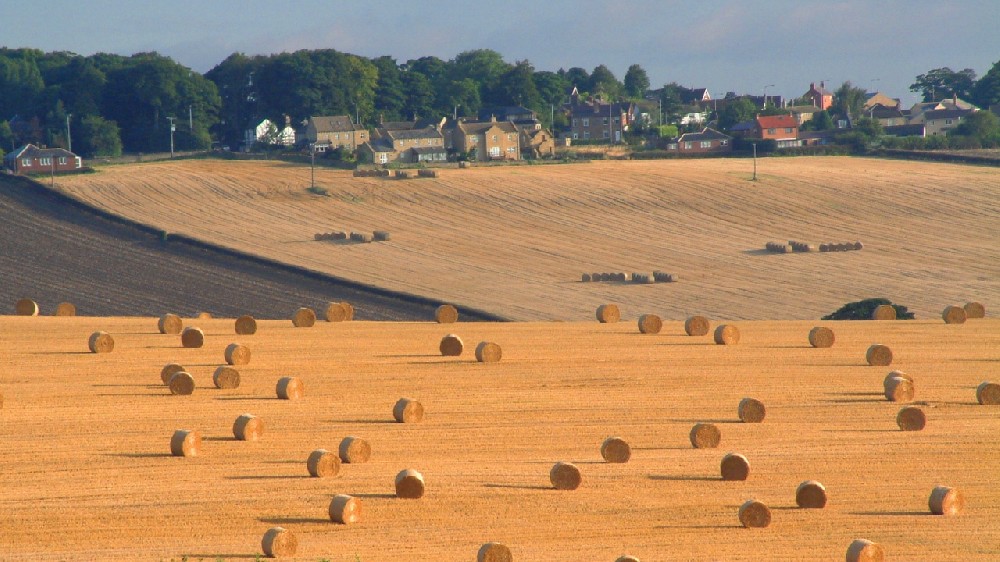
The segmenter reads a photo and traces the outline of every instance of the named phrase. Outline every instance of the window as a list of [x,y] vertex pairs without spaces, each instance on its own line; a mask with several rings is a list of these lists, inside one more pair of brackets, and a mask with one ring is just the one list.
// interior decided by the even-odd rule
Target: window
[[712,147],[712,142],[710,141],[701,141],[700,143],[700,147],[706,149],[708,149]]
[[677,143],[670,143],[667,145],[667,149],[670,150],[677,150],[678,146]]
[[785,129],[785,133],[787,134],[791,134],[793,132],[793,128],[790,127],[786,127]]
[[51,157],[44,157],[39,159],[39,164],[42,166],[50,166],[52,165],[52,161]]
[[384,152],[380,152],[382,153],[379,153],[379,162],[382,164],[386,164],[388,161],[388,154]]
[[498,141],[498,135],[494,135],[496,134],[492,135],[492,139],[494,142]]
[[478,142],[478,136],[473,136],[469,137],[471,144],[477,144]]
[[609,131],[605,130],[603,132],[603,138],[608,139],[610,135]]
[[620,122],[620,118],[619,117],[615,117],[613,120],[614,123],[617,124]]
[[693,143],[691,142],[685,142],[684,145],[684,149],[688,150],[693,148]]
[[67,162],[67,158],[65,157],[60,157],[58,161],[59,164],[61,165],[65,165]]
[[585,118],[581,121],[583,122],[583,127],[588,127],[590,126],[590,122],[589,118]]
[[774,128],[769,128],[767,131],[768,134],[776,134],[776,129]]
[[590,131],[584,131],[584,140],[586,140],[590,138]]
[[507,139],[508,141],[512,141],[513,139],[513,134],[507,134]]
[[608,118],[606,117],[603,118],[603,122],[602,124],[606,126],[607,124],[608,126]]
[[572,137],[574,140],[578,140],[578,134],[577,132],[573,132]]
[[494,146],[490,148],[490,156],[493,157],[498,157],[501,155],[500,151],[500,147],[496,146]]
[[23,159],[22,160],[22,167],[31,167],[32,163],[31,159],[29,158],[25,158]]
[[573,120],[572,118],[572,127],[574,127],[574,128],[578,126],[578,120],[574,118]]
[[720,140],[720,146],[727,146],[728,144],[728,140]]
[[951,119],[946,119],[945,122],[946,125],[951,125],[953,122],[953,120]]
[[515,148],[511,146],[507,148],[507,152],[512,154],[515,152]]

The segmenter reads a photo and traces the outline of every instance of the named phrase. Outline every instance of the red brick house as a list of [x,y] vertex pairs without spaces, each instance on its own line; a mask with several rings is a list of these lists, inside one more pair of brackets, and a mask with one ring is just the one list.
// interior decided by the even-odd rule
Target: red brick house
[[778,148],[784,148],[798,146],[802,145],[798,139],[798,120],[791,114],[784,115],[764,116],[757,116],[752,134],[752,137],[764,140],[769,139],[775,140]]
[[80,157],[69,151],[61,148],[40,148],[32,144],[27,144],[4,156],[4,167],[12,171],[16,174],[34,174],[72,172],[82,168],[82,161]]
[[816,107],[825,110],[831,107],[833,102],[833,93],[829,91],[825,88],[825,83],[821,81],[820,86],[817,88],[814,82],[810,84],[810,89],[805,93],[804,97],[810,99],[814,107]]
[[732,137],[724,134],[714,129],[706,127],[702,131],[683,134],[681,136],[671,140],[667,145],[667,150],[671,151],[675,151],[680,154],[709,153],[723,153],[732,151]]

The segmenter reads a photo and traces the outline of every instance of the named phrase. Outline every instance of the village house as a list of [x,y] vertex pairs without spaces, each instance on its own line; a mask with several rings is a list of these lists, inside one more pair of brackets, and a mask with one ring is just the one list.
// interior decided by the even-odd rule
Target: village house
[[897,106],[885,106],[881,104],[876,104],[865,109],[865,112],[868,117],[879,122],[884,127],[891,127],[903,125],[910,123],[908,119]]
[[801,144],[798,139],[798,123],[795,117],[789,113],[784,115],[764,116],[757,116],[752,136],[761,140],[770,139],[775,140],[778,148],[784,148],[800,146]]
[[714,129],[706,127],[699,132],[686,133],[669,141],[666,147],[668,151],[675,151],[680,154],[726,153],[732,151],[732,138]]
[[5,168],[16,174],[22,174],[26,175],[47,173],[59,173],[75,171],[82,168],[82,159],[74,153],[62,148],[40,148],[32,144],[27,144],[5,155],[3,162]]
[[446,162],[447,152],[444,145],[444,138],[440,130],[435,125],[429,125],[418,128],[409,127],[401,123],[383,123],[381,127],[376,128],[371,141],[362,143],[358,150],[359,158],[363,161],[384,165],[392,162],[407,163],[427,163]]
[[910,125],[917,125],[921,124],[925,126],[925,132],[926,136],[945,134],[949,131],[955,129],[967,116],[972,114],[975,111],[971,109],[936,109],[925,111],[916,116],[911,118],[909,122]]
[[630,102],[614,103],[605,103],[597,101],[590,103],[583,103],[571,106],[569,113],[570,126],[569,134],[573,140],[602,140],[606,142],[619,143],[633,122],[635,114],[635,105]]
[[521,147],[520,143],[521,133],[513,123],[500,121],[494,118],[487,121],[468,121],[461,119],[453,123],[446,135],[450,143],[447,148],[457,153],[473,155],[471,159],[480,161],[521,160]]
[[369,140],[369,134],[366,128],[359,124],[355,124],[347,114],[339,116],[318,116],[310,117],[307,122],[305,136],[305,141],[314,146],[315,152],[323,152],[341,147],[350,152],[354,152],[360,145]]
[[261,143],[283,146],[293,146],[296,141],[296,133],[290,124],[290,118],[286,115],[285,122],[285,126],[281,129],[274,123],[268,119],[261,121],[255,128],[246,130],[244,136],[244,146],[248,151],[254,144]]
[[818,88],[814,83],[810,83],[810,89],[805,93],[803,97],[807,98],[811,101],[813,106],[824,110],[829,109],[833,103],[833,93],[825,88],[825,82],[821,81]]
[[865,95],[866,100],[865,101],[864,107],[866,111],[876,105],[881,105],[887,107],[894,107],[899,108],[901,104],[899,99],[892,98],[881,92],[870,92]]
[[522,157],[527,159],[550,158],[555,155],[555,140],[551,132],[542,128],[540,123],[535,124],[514,124],[520,134],[520,142]]

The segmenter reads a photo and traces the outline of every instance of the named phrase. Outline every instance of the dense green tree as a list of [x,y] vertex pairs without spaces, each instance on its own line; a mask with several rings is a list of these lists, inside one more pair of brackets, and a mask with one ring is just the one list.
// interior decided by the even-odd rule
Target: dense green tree
[[15,50],[3,48],[0,52],[0,116],[7,118],[17,115],[24,117],[31,115],[35,115],[40,96],[45,86],[41,73],[36,63],[36,51],[23,49]]
[[67,111],[78,118],[87,115],[98,115],[101,110],[103,95],[106,84],[106,76],[92,61],[80,56],[76,56],[67,61],[65,65],[54,67],[43,74],[47,88],[52,93],[49,97],[62,100]]
[[588,91],[590,87],[591,79],[590,75],[587,70],[579,67],[572,67],[565,72],[564,77],[570,87],[575,87],[580,91]]
[[812,119],[806,123],[808,125],[808,129],[816,131],[823,131],[832,129],[834,126],[832,118],[828,111],[822,110],[813,114]]
[[12,151],[16,148],[15,144],[16,140],[14,133],[11,128],[9,122],[4,120],[5,121],[0,121],[0,148],[8,149]]
[[404,107],[404,119],[415,119],[431,117],[433,113],[435,94],[430,80],[421,73],[414,71],[408,71],[403,74],[403,84],[406,95],[406,103]]
[[718,124],[721,130],[728,131],[736,124],[753,120],[758,110],[757,106],[749,98],[743,97],[728,102],[726,106],[719,114]]
[[618,98],[621,94],[623,88],[621,84],[607,66],[603,65],[597,65],[590,76],[590,81],[588,85],[590,92],[596,95],[601,94],[606,100],[612,100]]
[[845,81],[834,93],[832,109],[838,114],[846,117],[853,121],[862,115],[866,98],[866,91],[862,88],[854,87],[850,81]]
[[542,107],[541,98],[537,90],[533,79],[534,73],[534,68],[528,60],[518,62],[500,78],[500,89],[507,103],[521,106],[538,111]]
[[1000,117],[990,111],[984,110],[977,111],[965,117],[959,125],[950,134],[957,136],[963,136],[972,138],[977,140],[982,147],[995,147],[1000,145]]
[[972,90],[976,80],[976,74],[974,70],[967,68],[960,71],[954,71],[947,67],[930,70],[925,74],[918,75],[915,82],[910,86],[910,91],[921,93],[925,102],[938,101],[955,96],[967,100],[971,99]]
[[509,71],[512,65],[506,63],[498,52],[488,49],[480,49],[459,53],[453,61],[453,79],[470,78],[480,85],[480,98],[485,105],[503,105],[505,102],[503,93],[499,91],[499,83],[502,76]]
[[455,81],[450,83],[447,89],[448,94],[445,100],[445,107],[451,107],[451,115],[461,117],[473,117],[477,116],[482,104],[479,95],[479,86],[475,81],[469,78],[466,78],[459,81]]
[[79,125],[74,133],[77,143],[74,147],[74,151],[87,157],[113,157],[120,156],[122,152],[122,145],[117,124],[112,121],[108,121],[97,115],[89,115],[82,118]]
[[658,111],[659,111],[662,124],[672,124],[677,123],[680,119],[684,105],[682,99],[683,92],[684,88],[675,82],[669,84],[665,84],[660,90]]
[[378,72],[378,78],[375,93],[374,108],[379,117],[388,121],[393,121],[401,119],[406,100],[400,71],[395,59],[388,56],[382,56],[372,60]]
[[991,106],[1000,105],[1000,61],[998,61],[977,81],[973,89],[972,96],[972,101],[978,106],[984,109],[990,108]]
[[536,88],[543,103],[556,106],[558,107],[564,103],[568,102],[567,92],[570,86],[570,84],[564,75],[549,71],[536,71],[533,78]]
[[872,139],[878,138],[884,133],[884,129],[879,121],[875,119],[863,116],[858,118],[853,124],[853,129],[867,136]]
[[[253,114],[258,106],[254,85],[254,74],[258,74],[263,62],[263,57],[250,58],[241,53],[234,53],[204,75],[215,84],[220,96],[221,105],[218,124],[214,131],[217,139],[235,147],[242,141],[245,130],[257,124],[251,124]],[[290,112],[299,116],[300,112]]]
[[645,70],[639,64],[633,64],[628,69],[623,80],[625,96],[635,99],[643,98],[650,85],[649,79]]

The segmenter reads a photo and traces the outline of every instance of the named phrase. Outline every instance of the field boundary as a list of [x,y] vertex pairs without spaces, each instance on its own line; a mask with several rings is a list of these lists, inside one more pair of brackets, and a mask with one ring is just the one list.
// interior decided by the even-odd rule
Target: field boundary
[[[230,258],[247,261],[259,266],[267,267],[301,275],[310,279],[337,284],[362,292],[367,292],[382,297],[396,299],[415,305],[434,306],[442,304],[440,300],[365,284],[318,271],[214,244],[182,234],[169,233],[163,230],[107,211],[68,194],[49,187],[33,179],[19,176],[1,176],[0,182],[5,188],[11,185],[32,190],[50,199],[55,203],[67,205],[84,213],[114,223],[125,226],[159,239],[164,244],[181,244],[191,248],[223,255]],[[505,322],[509,319],[492,313],[452,302],[460,309],[463,319],[475,321]]]
[[968,154],[958,154],[951,152],[918,151],[891,149],[880,149],[874,152],[874,155],[888,158],[908,160],[917,160],[934,162],[972,164],[989,166],[1000,167],[1000,158]]

